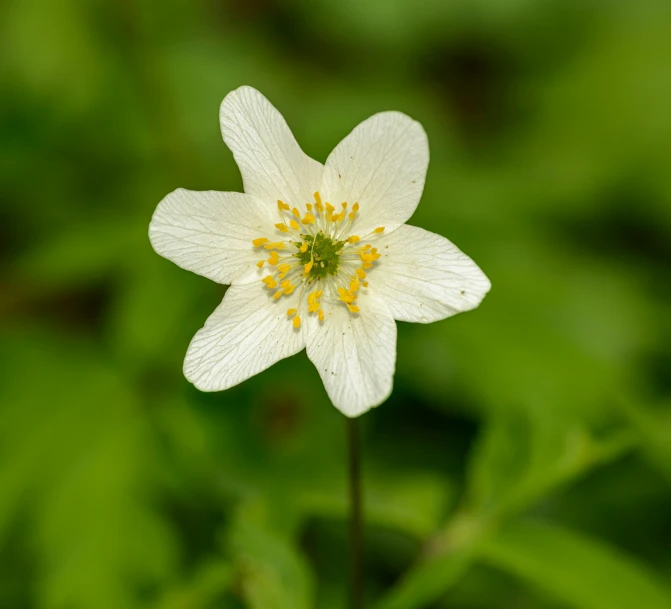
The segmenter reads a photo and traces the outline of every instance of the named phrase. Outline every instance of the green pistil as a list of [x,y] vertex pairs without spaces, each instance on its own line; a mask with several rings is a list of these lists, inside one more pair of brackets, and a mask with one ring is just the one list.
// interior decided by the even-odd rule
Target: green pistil
[[299,260],[302,265],[307,265],[312,259],[314,263],[309,273],[309,279],[314,280],[324,278],[330,275],[336,275],[340,264],[340,258],[341,250],[346,241],[335,241],[320,232],[316,235],[301,235],[303,242],[293,244],[300,248],[301,244],[308,243],[307,251],[294,254]]

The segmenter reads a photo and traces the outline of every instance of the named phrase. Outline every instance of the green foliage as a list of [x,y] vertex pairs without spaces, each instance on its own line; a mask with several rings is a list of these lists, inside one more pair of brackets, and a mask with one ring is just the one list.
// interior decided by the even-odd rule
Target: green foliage
[[326,397],[317,373],[303,353],[222,394],[200,394],[182,378],[181,364],[189,340],[220,301],[225,289],[157,257],[147,241],[148,222],[158,201],[174,188],[241,190],[239,173],[217,130],[217,108],[225,93],[243,83],[258,87],[280,108],[306,152],[321,161],[357,122],[380,110],[400,109],[422,122],[429,136],[432,157],[425,192],[412,223],[447,236],[479,263],[492,280],[493,290],[478,310],[431,326],[400,324],[395,392],[386,404],[363,417],[368,604],[377,609],[518,609],[671,607],[669,536],[671,505],[671,291],[671,78],[671,15],[664,0],[611,3],[462,0],[287,1],[101,2],[34,0],[0,7],[0,270],[0,608],[22,609],[340,609],[347,605],[347,494],[343,421]]

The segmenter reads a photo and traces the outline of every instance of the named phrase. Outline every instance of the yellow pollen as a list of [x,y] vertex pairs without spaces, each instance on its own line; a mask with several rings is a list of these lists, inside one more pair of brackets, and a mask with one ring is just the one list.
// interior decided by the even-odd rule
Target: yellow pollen
[[347,306],[350,312],[353,313],[358,313],[360,310],[358,306],[351,304],[347,304]]
[[315,217],[314,215],[310,213],[306,213],[302,221],[303,224],[311,224],[315,222]]
[[285,288],[291,285],[291,284],[290,280],[286,280],[282,281],[281,284],[280,284],[282,288]]
[[340,297],[340,300],[346,303],[353,303],[356,298],[356,295],[353,295],[343,288],[338,288],[338,293]]
[[289,231],[288,227],[284,224],[277,223],[279,224],[275,224],[275,227],[282,232],[289,232]]
[[358,291],[359,287],[359,282],[356,278],[354,279],[353,279],[350,285],[349,292],[352,293]]
[[347,240],[351,244],[353,244],[360,241],[360,237],[355,235],[350,235]]
[[295,288],[295,286],[293,285],[289,285],[283,289],[283,291],[285,295],[289,295],[294,292]]
[[372,232],[379,234],[383,232],[384,232],[385,228],[386,227],[378,227]]
[[361,283],[362,286],[367,288],[368,287],[368,283],[369,282],[365,281]]
[[323,292],[322,290],[318,290],[316,293],[316,297],[317,299],[321,298]]
[[321,205],[322,203],[321,196],[319,192],[318,191],[314,193],[314,197],[317,205]]
[[276,300],[277,300],[282,296],[282,292],[283,291],[279,290],[273,295],[273,299]]
[[306,206],[306,208],[308,212],[312,211],[312,209],[313,207],[311,203],[307,203]]
[[361,279],[365,279],[366,278],[366,274],[364,270],[361,268],[357,268],[356,271],[357,276]]
[[307,273],[309,273],[313,266],[314,262],[312,259],[311,261],[304,265],[304,272]]
[[299,250],[301,253],[305,253],[309,247],[307,242],[306,242],[302,244]]
[[319,212],[323,212],[324,211],[324,207],[322,203],[321,202],[317,202],[315,205],[315,209]]
[[284,263],[285,264],[278,265],[277,270],[281,273],[285,274],[291,269],[291,265]]
[[268,289],[273,289],[277,287],[277,283],[272,277],[268,276],[262,280],[265,284]]
[[296,313],[297,309],[295,308],[291,308],[287,310],[287,316],[291,317],[292,316]]
[[265,243],[264,248],[268,250],[277,249],[279,250],[284,249],[285,246],[283,242],[273,242],[269,243]]
[[295,230],[299,230],[300,226],[295,220],[290,220],[290,224],[293,229]]
[[280,200],[277,201],[278,207],[278,208],[280,211],[285,210],[289,210],[290,208],[290,206],[289,205],[284,203]]
[[269,240],[266,238],[257,238],[252,241],[254,247],[259,247],[265,243],[267,243]]
[[292,210],[292,213],[295,217],[300,218],[300,212],[295,206]]
[[278,263],[279,259],[279,257],[276,251],[272,251],[274,252],[271,252],[270,256],[267,261],[269,265],[274,266]]
[[356,213],[357,212],[350,212],[348,215],[349,220],[352,221],[355,219]]
[[262,268],[264,264],[264,262],[266,261],[262,260],[258,262],[257,262],[256,266],[259,268]]
[[355,212],[356,213],[359,209],[359,203],[357,202],[356,201],[352,208],[353,212]]
[[348,203],[346,202],[344,202],[341,204],[343,209],[347,209],[348,205]]
[[327,202],[325,205],[327,212],[333,213],[335,211],[335,207],[329,203]]
[[320,321],[324,321],[324,313],[322,309],[321,308],[318,312],[318,317]]
[[301,320],[299,316],[295,316],[293,319],[292,324],[293,322],[293,327],[296,329],[300,328],[301,322]]

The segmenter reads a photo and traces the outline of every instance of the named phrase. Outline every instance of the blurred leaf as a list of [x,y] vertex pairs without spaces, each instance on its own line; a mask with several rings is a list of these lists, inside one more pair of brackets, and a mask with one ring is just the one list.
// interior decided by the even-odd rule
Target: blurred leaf
[[543,495],[556,490],[558,486],[570,481],[592,469],[616,458],[633,447],[634,441],[632,434],[626,431],[614,434],[602,441],[597,441],[583,428],[570,421],[563,420],[549,409],[536,409],[504,410],[494,413],[479,443],[471,455],[469,471],[469,509],[481,514],[483,518],[500,517],[523,509]]
[[189,580],[168,590],[162,600],[156,604],[155,609],[206,609],[213,606],[216,600],[220,598],[225,591],[229,589],[233,578],[233,571],[230,564],[221,560],[213,559],[200,564],[195,572]]
[[483,549],[483,558],[493,565],[511,572],[547,593],[556,597],[576,609],[630,609],[634,607],[644,607],[648,609],[668,609],[671,605],[671,593],[648,570],[634,559],[602,543],[573,531],[546,524],[517,523],[507,527],[499,534],[486,542]]
[[234,555],[236,572],[242,593],[249,605],[250,609],[310,609],[314,603],[314,581],[308,565],[291,540],[284,535],[270,529],[266,520],[266,510],[272,510],[272,506],[267,506],[257,502],[242,504],[238,509],[237,516],[231,525],[230,534],[230,548]]
[[381,600],[374,605],[374,609],[422,609],[437,599],[454,586],[471,565],[474,558],[473,548],[469,547],[429,558],[409,571],[398,584],[393,587]]
[[161,517],[148,504],[154,488],[148,466],[152,455],[152,443],[146,425],[138,414],[138,400],[116,373],[85,345],[58,335],[24,330],[21,335],[3,333],[0,357],[5,363],[5,378],[0,387],[0,399],[4,406],[0,414],[0,431],[3,447],[0,462],[0,536],[4,536],[22,509],[26,511],[41,568],[36,606],[42,609],[114,609],[140,606],[138,591],[127,578],[132,572],[135,584],[156,585],[172,571],[175,550],[172,536]]
[[[370,471],[364,473],[364,507],[367,524],[385,527],[422,539],[436,530],[443,518],[451,495],[449,482],[446,478],[425,472],[408,472],[398,471],[392,476]],[[348,519],[349,509],[345,479],[341,479],[340,483],[329,487],[308,489],[301,493],[299,504],[306,514]]]

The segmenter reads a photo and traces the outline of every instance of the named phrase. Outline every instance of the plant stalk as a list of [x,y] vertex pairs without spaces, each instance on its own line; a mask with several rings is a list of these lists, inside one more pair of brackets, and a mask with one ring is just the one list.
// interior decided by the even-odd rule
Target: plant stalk
[[363,592],[364,576],[363,553],[363,519],[361,467],[359,418],[346,418],[348,442],[348,468],[350,507],[350,521],[349,525],[350,545],[350,603],[351,609],[363,609]]

